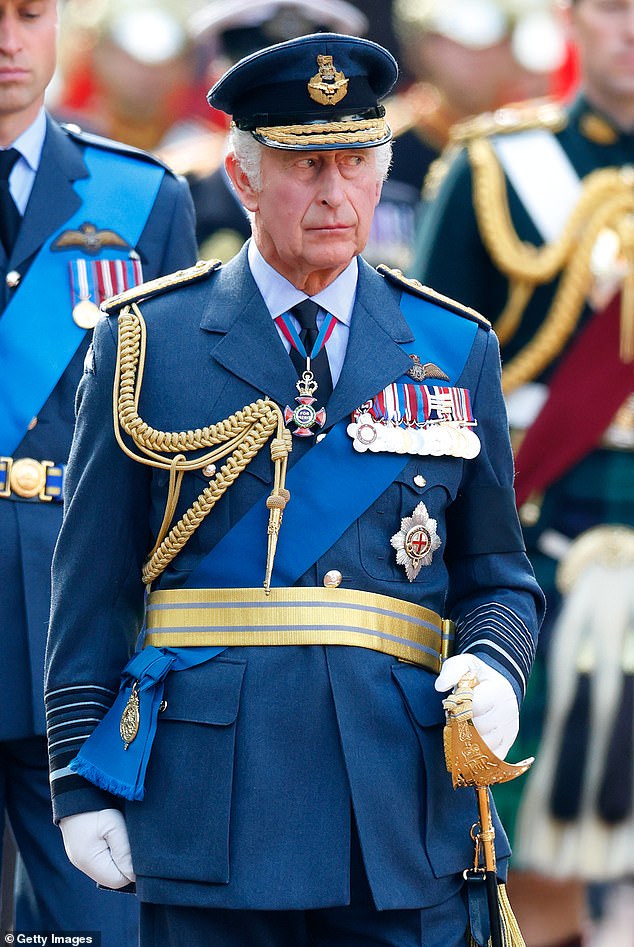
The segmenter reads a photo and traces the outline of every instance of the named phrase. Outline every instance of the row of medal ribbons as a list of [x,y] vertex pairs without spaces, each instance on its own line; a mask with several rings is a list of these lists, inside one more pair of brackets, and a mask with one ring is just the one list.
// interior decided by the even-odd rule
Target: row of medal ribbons
[[470,459],[478,455],[480,448],[480,440],[474,429],[478,425],[472,413],[470,394],[467,389],[447,386],[425,386],[393,383],[355,411],[348,429],[355,451],[364,451],[441,456],[446,455]]

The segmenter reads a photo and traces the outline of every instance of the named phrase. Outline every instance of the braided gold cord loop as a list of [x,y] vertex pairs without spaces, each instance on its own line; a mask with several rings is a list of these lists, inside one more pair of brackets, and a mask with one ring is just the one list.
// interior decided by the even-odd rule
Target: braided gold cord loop
[[177,523],[172,528],[148,560],[143,569],[143,581],[148,584],[155,580],[174,558],[231,485],[238,477],[267,440],[277,425],[277,417],[259,421],[236,448],[212,480]]
[[629,197],[630,208],[634,209],[634,194],[631,181],[617,168],[603,168],[589,174],[584,180],[581,196],[558,241],[539,247],[520,240],[517,235],[510,214],[505,176],[491,143],[481,138],[469,144],[468,149],[474,180],[474,204],[479,227],[486,248],[494,263],[508,278],[540,284],[553,280],[572,256],[580,236],[606,201],[613,197]]
[[[154,429],[139,416],[138,409],[146,352],[146,325],[137,304],[124,308],[119,317],[119,339],[113,395],[113,414],[116,439],[122,450],[135,461],[157,468],[169,470],[169,482],[164,516],[155,544],[142,571],[143,581],[148,584],[155,580],[180,551],[204,519],[265,443],[271,439],[271,452],[275,470],[275,480],[271,497],[269,533],[278,534],[282,511],[290,496],[284,486],[287,458],[292,446],[291,434],[285,428],[282,414],[278,406],[268,399],[260,399],[216,424],[181,432],[168,432]],[[170,529],[170,525],[177,507],[183,476],[186,471],[200,470],[222,459],[226,460],[191,506]],[[274,550],[269,549],[268,578],[272,569]],[[130,448],[122,436],[122,430],[130,437],[135,449]],[[188,459],[187,453],[197,452],[198,456]]]
[[[561,352],[577,325],[594,279],[591,266],[593,250],[602,229],[611,228],[621,235],[624,253],[629,256],[629,242],[622,228],[634,210],[634,191],[631,172],[626,169],[604,168],[593,172],[584,179],[581,196],[557,241],[538,247],[519,239],[511,219],[505,176],[491,143],[483,138],[469,142],[468,151],[473,171],[473,199],[479,230],[486,249],[494,264],[510,282],[508,303],[493,327],[504,344],[513,337],[536,287],[561,276],[550,310],[537,332],[521,352],[506,364],[503,374],[503,387],[506,394],[539,375]],[[624,346],[629,353],[633,331],[626,317],[627,300],[623,297],[623,326]]]
[[528,281],[511,281],[509,285],[509,292],[507,304],[495,323],[494,328],[501,345],[505,345],[515,334],[519,326],[526,307],[534,291],[534,286]]
[[537,376],[560,354],[576,327],[593,281],[591,266],[592,252],[600,232],[617,216],[628,208],[633,199],[630,195],[621,194],[613,197],[593,216],[577,246],[562,276],[548,314],[531,340],[505,367],[502,380],[504,393],[509,393]]
[[620,338],[620,357],[623,362],[634,362],[634,213],[631,213],[614,228],[618,234],[626,263],[626,273],[623,283],[621,313]]

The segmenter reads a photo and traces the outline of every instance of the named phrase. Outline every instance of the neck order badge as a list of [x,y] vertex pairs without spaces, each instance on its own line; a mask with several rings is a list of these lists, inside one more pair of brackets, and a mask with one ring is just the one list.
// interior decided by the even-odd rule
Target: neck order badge
[[333,330],[337,320],[333,315],[327,315],[320,330],[317,329],[316,318],[320,307],[310,299],[305,300],[291,309],[291,313],[296,317],[300,325],[299,335],[290,319],[285,315],[279,317],[277,321],[284,335],[291,344],[290,358],[300,377],[296,386],[300,395],[296,398],[297,405],[294,409],[287,405],[284,414],[286,425],[293,423],[297,426],[292,433],[296,436],[309,437],[325,425],[326,413],[324,408],[315,409],[313,405],[318,400],[314,397],[315,391],[319,392],[319,400],[325,403],[333,390],[332,380],[325,345]]

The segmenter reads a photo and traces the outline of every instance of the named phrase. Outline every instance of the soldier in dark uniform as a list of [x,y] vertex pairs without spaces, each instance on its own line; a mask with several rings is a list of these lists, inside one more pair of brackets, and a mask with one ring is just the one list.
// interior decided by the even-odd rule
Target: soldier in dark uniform
[[195,260],[193,209],[186,185],[146,155],[56,124],[43,108],[44,93],[55,68],[56,0],[27,4],[13,0],[0,0],[0,267],[1,271],[0,374],[0,624],[2,628],[2,661],[0,667],[0,811],[8,816],[19,850],[16,925],[20,931],[101,930],[103,946],[118,947],[136,942],[136,910],[133,901],[100,892],[69,864],[52,820],[48,775],[42,681],[48,617],[51,557],[62,517],[62,490],[74,421],[74,397],[101,300],[112,292]]
[[[78,422],[67,484],[65,521],[56,551],[47,681],[54,807],[71,859],[97,881],[116,888],[137,884],[143,946],[388,944],[394,947],[457,947],[466,943],[468,922],[462,870],[474,860],[469,832],[476,818],[473,793],[453,792],[443,757],[441,696],[468,672],[476,675],[473,723],[502,757],[513,741],[542,611],[542,598],[523,551],[512,486],[512,460],[500,386],[498,344],[485,319],[404,279],[397,271],[372,269],[360,256],[390,159],[390,134],[380,102],[397,78],[396,62],[386,49],[359,38],[322,32],[268,48],[238,62],[209,92],[210,103],[234,117],[227,173],[253,220],[253,238],[228,264],[205,263],[122,294],[105,304],[111,318],[99,324],[78,396]],[[99,694],[111,707],[86,740],[82,707]],[[501,875],[508,855],[503,831],[496,819]],[[95,846],[103,821],[113,828],[102,852]],[[115,483],[116,503],[103,492]]]
[[[580,94],[567,110],[545,103],[516,110],[504,109],[464,125],[454,134],[459,151],[426,214],[418,240],[416,275],[442,291],[448,290],[491,315],[501,340],[504,385],[517,454],[517,491],[529,554],[549,599],[548,656],[524,717],[526,750],[533,753],[545,711],[545,729],[538,762],[524,787],[516,846],[517,866],[562,879],[578,904],[581,882],[617,881],[632,874],[634,815],[631,777],[632,753],[630,626],[633,551],[634,414],[631,280],[634,138],[634,4],[577,0],[568,11],[571,37],[578,47],[582,81]],[[556,925],[566,916],[560,887],[551,913]],[[497,798],[515,808],[518,801],[510,786]],[[544,673],[551,675],[548,704],[544,705]]]
[[387,115],[394,133],[393,164],[374,220],[366,255],[370,262],[387,262],[407,269],[412,263],[415,231],[424,180],[448,142],[452,126],[470,116],[511,102],[546,94],[554,71],[560,64],[563,53],[563,38],[552,0],[512,4],[499,0],[394,0],[392,17],[401,57],[410,77],[386,103]]

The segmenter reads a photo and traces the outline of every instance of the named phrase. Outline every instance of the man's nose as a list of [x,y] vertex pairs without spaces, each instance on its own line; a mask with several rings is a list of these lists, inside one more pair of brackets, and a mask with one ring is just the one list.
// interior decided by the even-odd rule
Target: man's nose
[[14,20],[5,13],[0,19],[0,51],[7,55],[15,55],[20,49],[22,44],[20,38],[19,30]]
[[340,205],[345,198],[344,180],[337,166],[333,164],[323,168],[320,177],[320,195],[322,202],[334,207]]

